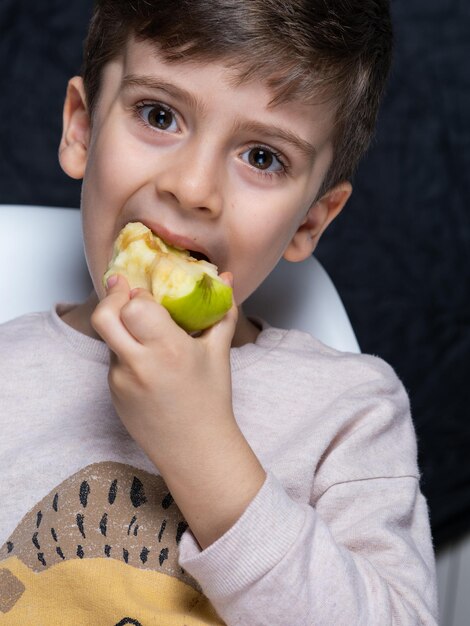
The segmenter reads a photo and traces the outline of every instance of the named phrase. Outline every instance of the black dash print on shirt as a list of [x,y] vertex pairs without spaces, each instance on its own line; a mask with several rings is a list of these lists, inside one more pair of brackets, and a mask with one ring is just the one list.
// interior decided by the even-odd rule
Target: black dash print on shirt
[[118,481],[116,478],[112,483],[109,490],[108,496],[108,500],[109,504],[113,504],[116,498],[117,494],[117,489]]
[[65,560],[65,557],[63,553],[61,548],[59,547],[57,547],[56,550],[57,554],[64,560]]
[[131,487],[130,496],[131,501],[133,506],[137,508],[147,502],[147,499],[145,493],[143,484],[138,478],[134,476],[133,482]]
[[128,527],[127,533],[128,537],[131,533],[131,530],[134,523],[136,522],[137,518],[138,517],[134,516],[133,517]]
[[44,567],[46,566],[46,562],[44,558],[44,554],[42,553],[38,553],[38,559],[40,562]]
[[56,512],[58,512],[58,505],[59,495],[57,492],[54,497],[52,507],[53,505],[53,510]]
[[14,544],[10,541],[8,541],[7,544],[7,552],[10,553],[12,552],[14,548]]
[[108,516],[106,512],[105,512],[102,517],[99,524],[100,531],[103,536],[106,537],[107,530],[107,526]]
[[172,496],[169,492],[165,497],[162,502],[162,506],[165,510],[169,508],[173,502],[174,501]]
[[165,549],[162,549],[159,556],[159,560],[160,566],[162,566],[164,562],[164,561],[168,559],[169,552],[168,548],[163,548]]
[[106,557],[110,557],[111,551],[111,546],[105,544],[104,551]]
[[180,540],[181,540],[182,536],[187,529],[188,528],[188,524],[187,523],[183,521],[184,522],[179,522],[177,529],[176,539],[176,543],[179,544]]
[[167,524],[167,520],[163,520],[158,536],[158,539],[159,543],[161,542],[163,534],[165,530]]
[[54,541],[56,542],[58,541],[57,534],[54,528],[51,528],[51,534]]
[[78,545],[77,548],[77,556],[81,559],[85,558],[84,557],[84,551],[82,546],[80,545]]
[[77,514],[76,519],[77,525],[80,532],[83,537],[83,538],[87,539],[86,538],[84,527],[84,516],[81,514]]
[[129,557],[129,553],[127,549],[123,549],[123,558],[126,564],[128,563]]
[[36,518],[36,528],[40,528],[39,527],[41,523],[42,519],[43,516],[41,511],[38,511]]
[[141,552],[140,555],[140,559],[143,564],[144,564],[147,562],[149,553],[150,552],[148,548],[144,547],[143,547]]
[[32,537],[32,542],[36,549],[39,550],[40,550],[40,545],[38,539],[38,532],[35,532]]
[[88,482],[87,481],[83,481],[80,486],[79,495],[80,501],[83,507],[86,508],[88,500],[88,497],[90,493],[90,487]]

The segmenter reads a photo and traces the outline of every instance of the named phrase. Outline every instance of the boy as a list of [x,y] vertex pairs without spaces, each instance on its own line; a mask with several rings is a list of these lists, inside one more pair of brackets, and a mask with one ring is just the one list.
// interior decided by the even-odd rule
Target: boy
[[[303,333],[272,328],[264,321],[245,318],[241,305],[283,256],[294,263],[310,256],[324,230],[344,207],[351,193],[349,179],[370,138],[390,61],[391,32],[388,8],[384,0],[339,1],[259,0],[185,2],[98,0],[86,45],[83,76],[70,80],[64,108],[64,129],[58,157],[66,174],[83,180],[81,208],[87,260],[95,291],[85,303],[21,318],[3,326],[1,375],[7,386],[1,414],[4,487],[2,495],[0,607],[6,624],[51,623],[72,624],[185,624],[220,623],[249,625],[436,624],[434,563],[426,504],[419,490],[415,438],[406,395],[391,368],[375,357],[338,353]],[[131,221],[141,221],[168,242],[197,252],[216,264],[234,289],[235,305],[221,322],[198,337],[186,335],[144,289],[131,290],[123,276],[113,275],[104,288],[102,281],[118,231]]]

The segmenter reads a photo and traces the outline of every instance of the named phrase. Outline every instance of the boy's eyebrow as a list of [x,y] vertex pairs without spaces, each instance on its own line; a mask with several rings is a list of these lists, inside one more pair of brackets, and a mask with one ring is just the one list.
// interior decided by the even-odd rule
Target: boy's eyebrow
[[203,111],[204,107],[202,103],[191,93],[184,89],[157,77],[141,75],[128,74],[122,80],[122,86],[123,90],[139,87],[142,87],[153,90],[158,90],[166,92],[171,96],[183,101],[192,108],[199,111]]
[[[315,160],[317,153],[316,147],[293,132],[273,125],[266,124],[252,120],[245,120],[239,119],[234,125],[233,132],[243,131],[261,135],[271,140],[280,140],[292,146],[313,162]],[[148,89],[164,91],[171,96],[179,99],[186,103],[192,108],[199,111],[204,112],[204,106],[198,98],[188,91],[184,89],[157,77],[152,76],[129,74],[122,79],[122,86],[123,90],[139,87],[143,87]]]
[[274,125],[270,125],[255,121],[249,120],[238,120],[234,126],[234,132],[243,131],[261,135],[271,140],[280,140],[292,146],[313,162],[317,155],[317,150],[315,146],[309,142],[303,139],[295,133],[286,129],[280,128]]

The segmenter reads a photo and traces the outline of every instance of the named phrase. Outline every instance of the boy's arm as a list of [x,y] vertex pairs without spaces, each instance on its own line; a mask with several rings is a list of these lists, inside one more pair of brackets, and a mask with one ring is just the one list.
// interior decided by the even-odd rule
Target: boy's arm
[[[316,439],[322,438],[320,462],[316,466],[309,505],[296,501],[295,482],[290,491],[269,471],[266,483],[231,530],[206,550],[201,552],[188,531],[183,537],[180,546],[180,565],[196,578],[227,624],[255,624],[259,626],[278,624],[321,624],[375,626],[385,624],[405,626],[437,626],[437,610],[435,566],[426,502],[420,491],[415,438],[406,392],[390,368],[377,359],[378,367],[367,374],[370,378],[356,384],[321,409],[321,419],[324,424],[336,424],[332,430],[318,425],[309,432],[306,428],[299,436],[309,438],[311,450],[316,450]],[[309,410],[305,405],[300,409],[307,420]]]
[[242,517],[226,535],[202,553],[188,531],[183,537],[180,546],[180,565],[195,578],[227,624],[253,624],[257,626],[288,625],[382,626],[437,626],[436,584],[433,559],[429,539],[426,504],[419,491],[418,480],[412,476],[347,482],[334,487],[313,507],[303,506],[293,501],[273,475],[268,474],[266,483]]
[[[184,534],[180,544],[180,565],[197,580],[226,624],[304,624],[367,625],[388,624],[436,626],[435,570],[426,506],[419,489],[419,475],[415,462],[415,440],[405,392],[395,379],[362,385],[321,417],[327,422],[341,416],[342,429],[324,452],[314,485],[321,491],[309,505],[297,503],[272,474],[266,474],[236,425],[231,404],[229,349],[235,323],[235,312],[195,341],[173,324],[167,313],[140,290],[132,297],[124,280],[120,279],[97,308],[92,321],[114,353],[110,373],[110,385],[116,408],[129,431],[161,472],[192,531]],[[368,472],[368,478],[351,477],[351,469]],[[404,472],[395,472],[397,456],[403,459]],[[384,467],[393,470],[388,474],[380,469]]]
[[237,521],[264,483],[266,474],[236,423],[232,407],[230,361],[230,347],[237,319],[237,311],[235,306],[219,324],[195,339],[176,326],[165,309],[156,303],[147,290],[130,291],[125,278],[117,276],[117,282],[112,285],[92,316],[92,324],[113,352],[109,382],[115,408],[130,434],[157,467],[201,547],[206,548],[224,534]]

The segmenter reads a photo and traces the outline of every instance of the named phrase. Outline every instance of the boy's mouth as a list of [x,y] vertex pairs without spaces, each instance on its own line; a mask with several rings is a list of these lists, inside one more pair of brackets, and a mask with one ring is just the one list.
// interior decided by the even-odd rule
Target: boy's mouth
[[194,250],[188,249],[189,254],[190,252],[191,257],[195,258],[197,260],[203,260],[210,263],[211,262],[208,256],[207,257],[204,253]]
[[197,260],[203,260],[212,263],[207,251],[203,246],[195,245],[196,242],[192,239],[188,237],[177,235],[169,230],[165,227],[159,224],[144,220],[139,220],[157,236],[169,245],[189,252],[191,256]]

